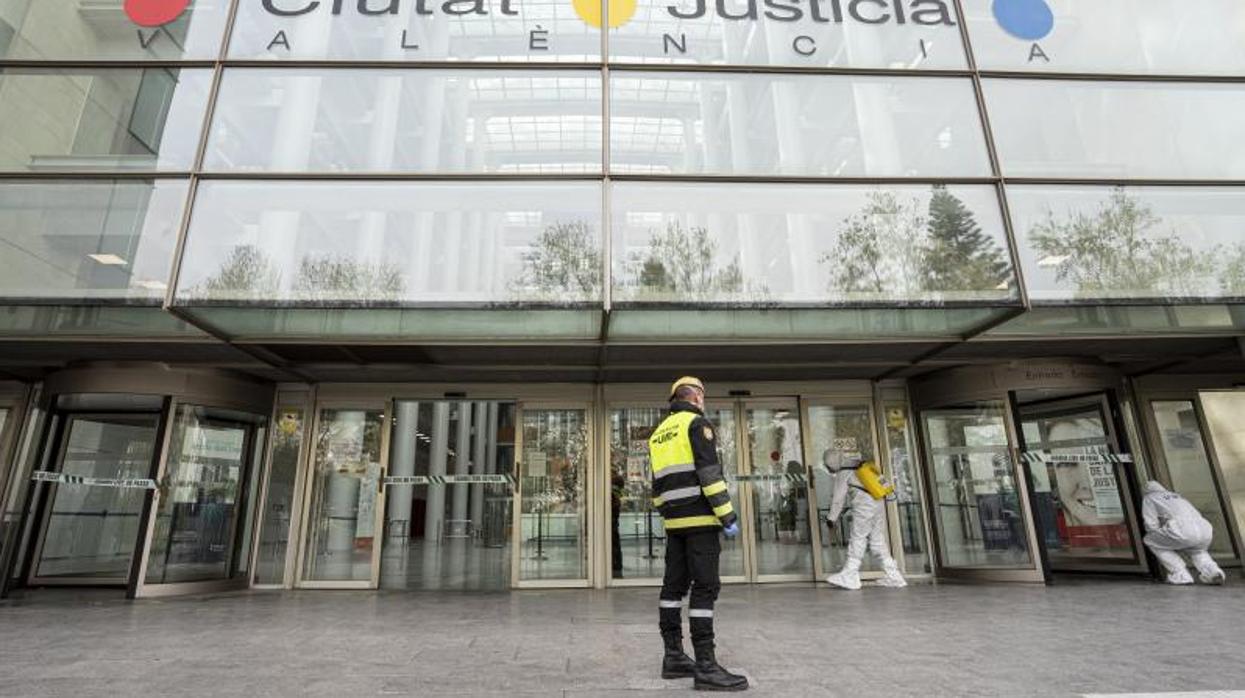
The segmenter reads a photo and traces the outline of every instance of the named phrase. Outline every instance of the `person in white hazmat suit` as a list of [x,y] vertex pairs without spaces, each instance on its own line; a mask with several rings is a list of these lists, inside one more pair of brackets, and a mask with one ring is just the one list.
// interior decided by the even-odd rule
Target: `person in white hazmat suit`
[[885,499],[893,494],[893,488],[883,482],[874,462],[858,460],[848,463],[830,449],[823,454],[823,463],[833,475],[833,491],[830,510],[827,516],[827,524],[833,529],[846,506],[852,512],[852,521],[846,561],[841,571],[827,576],[827,583],[844,589],[857,590],[861,588],[860,570],[866,548],[877,558],[884,571],[884,577],[877,582],[879,586],[898,588],[908,585],[891,554],[887,536]]
[[1181,552],[1187,554],[1198,572],[1200,580],[1206,584],[1222,584],[1225,580],[1225,574],[1208,552],[1213,536],[1213,527],[1189,501],[1154,480],[1146,484],[1146,493],[1143,499],[1142,515],[1147,531],[1144,541],[1165,568],[1167,583],[1181,585],[1194,583]]

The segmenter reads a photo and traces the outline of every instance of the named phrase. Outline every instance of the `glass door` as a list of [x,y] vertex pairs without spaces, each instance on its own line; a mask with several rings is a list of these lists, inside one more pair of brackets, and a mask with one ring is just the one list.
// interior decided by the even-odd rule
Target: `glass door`
[[65,414],[58,432],[57,460],[53,472],[36,472],[49,488],[35,563],[31,572],[31,584],[66,583],[123,585],[128,581],[141,523],[141,516],[155,462],[159,414]]
[[515,586],[588,586],[590,582],[588,537],[590,476],[588,462],[591,451],[588,404],[575,405],[520,403],[518,415],[518,474],[513,526],[518,539],[517,552],[512,557],[512,575]]
[[1026,404],[1018,407],[1023,448],[1029,473],[1036,532],[1051,571],[1111,571],[1130,566],[1144,572],[1145,564],[1133,508],[1131,465],[1119,459],[1120,449],[1105,395],[1079,399]]
[[[1194,399],[1170,398],[1149,400],[1151,426],[1151,442],[1160,458],[1158,464],[1166,473],[1166,481],[1172,490],[1182,495],[1212,524],[1214,533],[1210,548],[1211,555],[1222,564],[1237,564],[1237,556],[1232,534],[1232,521],[1220,492],[1216,470],[1203,436],[1203,428],[1197,405]],[[1209,392],[1202,395],[1203,404],[1210,404],[1209,413],[1215,417],[1230,412],[1223,412],[1219,404],[1222,397],[1232,398],[1232,393]],[[1239,423],[1242,412],[1234,411],[1231,418],[1223,421],[1228,424]],[[1215,437],[1231,445],[1231,433],[1221,436],[1216,433]],[[1238,397],[1236,401],[1245,408],[1245,401]]]
[[1013,457],[1005,401],[981,402],[966,406],[930,409],[921,412],[921,423],[931,486],[932,514],[941,572],[948,575],[1000,581],[1044,581],[1044,574],[1033,553],[1023,479]]
[[516,403],[491,401],[399,400],[395,403],[388,474],[385,480],[386,508],[380,585],[386,589],[502,590],[511,587],[512,523],[513,519]]
[[385,474],[388,434],[386,409],[379,405],[353,404],[321,405],[315,419],[312,470],[304,507],[305,524],[301,554],[299,585],[308,588],[375,588],[378,582],[379,560],[383,504],[382,480]]
[[[850,511],[846,510],[842,513],[839,524],[832,530],[826,525],[826,518],[832,505],[834,475],[829,467],[835,463],[875,459],[876,455],[872,410],[867,400],[829,402],[815,399],[807,408],[810,448],[813,519],[817,536],[816,577],[820,579],[830,572],[841,569],[846,560],[847,545],[852,524]],[[862,570],[875,571],[879,569],[872,555],[866,555]]]
[[653,431],[667,415],[668,409],[652,406],[612,406],[609,412],[609,471],[611,580],[645,580],[652,582],[660,580],[664,572],[665,538],[661,515],[652,504],[652,483],[648,441]]
[[749,579],[755,581],[814,580],[813,541],[814,532],[810,517],[808,471],[804,459],[799,406],[795,399],[770,400],[748,400],[740,403],[747,466],[745,473],[737,478],[744,483],[739,497],[748,501],[742,508],[743,536],[747,552]]
[[164,473],[159,482],[159,496],[144,580],[145,585],[222,581],[237,578],[245,572],[249,549],[249,527],[258,490],[259,454],[263,444],[264,421],[262,417],[216,408],[191,405],[178,405]]

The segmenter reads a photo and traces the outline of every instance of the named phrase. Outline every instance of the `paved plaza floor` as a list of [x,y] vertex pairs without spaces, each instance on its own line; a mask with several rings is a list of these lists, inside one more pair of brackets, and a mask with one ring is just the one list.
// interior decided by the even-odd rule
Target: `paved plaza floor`
[[[458,696],[614,698],[691,695],[691,680],[663,681],[657,675],[660,653],[654,588],[477,593],[259,592],[130,603],[100,592],[38,591],[0,605],[0,696]],[[1228,691],[1245,689],[1245,584],[1238,579],[1227,588],[1171,587],[1139,581],[1082,580],[1049,587],[1019,586],[915,585],[904,590],[868,588],[861,592],[836,592],[823,586],[728,586],[719,605],[719,659],[752,678],[752,696],[1027,696]]]

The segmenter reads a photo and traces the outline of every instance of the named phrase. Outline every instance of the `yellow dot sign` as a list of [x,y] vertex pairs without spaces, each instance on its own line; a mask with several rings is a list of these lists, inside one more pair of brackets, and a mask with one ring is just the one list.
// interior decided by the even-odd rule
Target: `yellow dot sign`
[[[628,22],[636,12],[637,0],[608,0],[608,16],[610,28],[617,28]],[[591,26],[599,28],[602,26],[602,4],[607,0],[571,0],[577,14],[583,21]]]

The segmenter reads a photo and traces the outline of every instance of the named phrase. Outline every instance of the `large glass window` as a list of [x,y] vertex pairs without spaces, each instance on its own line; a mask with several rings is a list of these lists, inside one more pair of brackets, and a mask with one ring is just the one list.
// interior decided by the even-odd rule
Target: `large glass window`
[[394,0],[322,1],[306,0],[241,1],[229,51],[232,58],[422,61],[537,62],[596,62],[600,60],[601,34],[582,18],[600,20],[599,0]]
[[1073,300],[1119,298],[1153,299],[1245,296],[1245,188],[1054,186],[1016,186],[1007,189],[1021,261],[1031,297],[1037,300]]
[[227,19],[229,0],[178,0],[137,2],[113,0],[0,0],[0,59],[24,60],[75,59],[153,60],[212,59],[218,55]]
[[26,172],[67,170],[110,171],[149,170],[189,170],[192,166],[206,107],[211,71],[168,68],[137,69],[59,70],[8,68],[0,70],[0,170]]
[[964,79],[839,76],[684,74],[617,72],[611,76],[611,168],[618,173],[649,173],[825,176],[989,176],[990,170],[971,84]]
[[187,182],[176,180],[142,181],[138,180],[42,181],[11,180],[0,182],[0,296],[12,298],[53,299],[103,298],[157,301],[163,300],[186,196]]
[[594,183],[393,183],[205,182],[199,189],[178,295],[182,300],[420,303],[540,302],[572,305],[601,298],[600,188]]
[[612,14],[617,13],[609,47],[611,60],[628,62],[910,69],[954,69],[966,66],[953,3],[948,1],[890,3],[873,0],[850,2],[838,0],[815,0],[811,3],[752,0],[635,0],[624,2],[610,2]]
[[1192,3],[1163,0],[1044,0],[1005,2],[994,0],[963,0],[977,64],[982,68],[1072,72],[1179,74],[1239,74],[1245,71],[1245,6],[1238,0],[1202,0]]
[[984,186],[898,186],[892,187],[767,184],[690,184],[684,183],[617,183],[613,195],[613,297],[620,302],[679,302],[751,304],[819,304],[861,301],[1006,301],[1016,294],[995,190]]
[[986,79],[983,84],[1004,175],[1103,178],[1144,178],[1245,179],[1245,139],[1240,138],[1241,124],[1245,122],[1245,86],[1235,84],[1116,82]]
[[218,102],[205,167],[229,171],[412,172],[593,173],[601,171],[601,89],[597,72],[555,72],[404,70],[228,70]]

